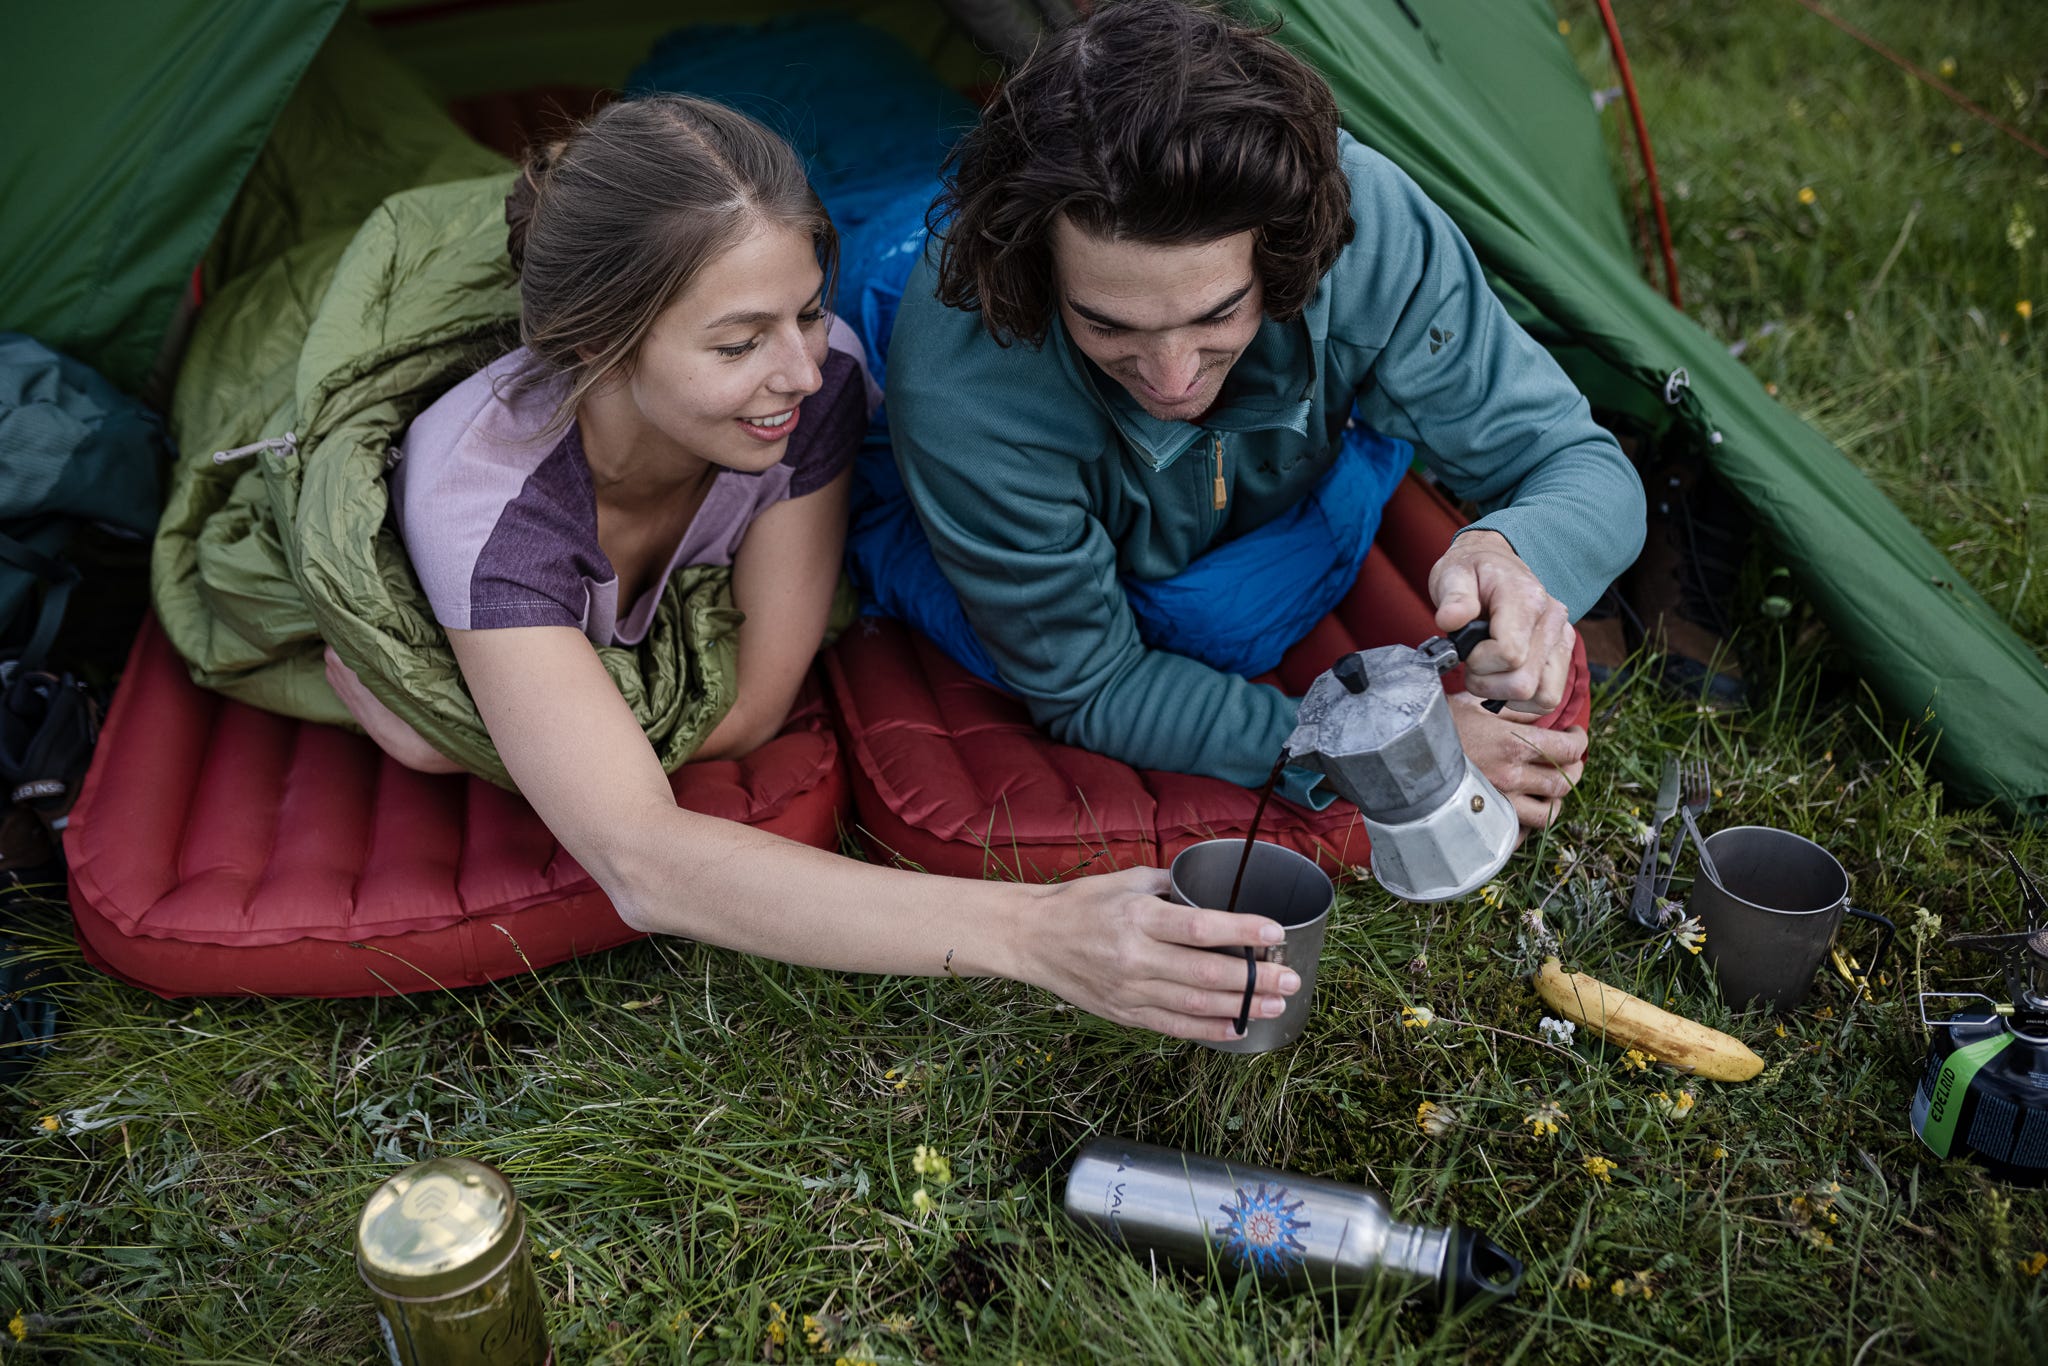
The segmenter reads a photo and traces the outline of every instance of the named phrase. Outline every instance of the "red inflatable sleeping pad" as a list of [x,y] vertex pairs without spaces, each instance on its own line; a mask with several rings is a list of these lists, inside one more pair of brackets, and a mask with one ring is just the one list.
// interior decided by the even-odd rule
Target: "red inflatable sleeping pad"
[[[637,939],[524,800],[477,778],[422,775],[397,764],[361,735],[263,712],[198,687],[152,618],[136,642],[64,839],[77,936],[87,959],[116,977],[168,997],[199,995],[364,996],[478,984]],[[671,778],[678,805],[832,848],[848,810],[846,770],[815,681],[807,683],[782,734],[744,759],[688,765]]]
[[[1039,880],[1133,865],[1163,866],[1183,849],[1206,838],[1243,837],[1256,805],[1256,793],[1218,779],[1145,769],[1051,740],[1034,727],[1023,701],[974,677],[918,632],[892,620],[865,617],[825,655],[833,706],[846,742],[859,821],[855,832],[870,857],[949,874]],[[1401,483],[1384,514],[1375,544],[1350,595],[1285,655],[1279,670],[1260,679],[1297,696],[1344,652],[1392,643],[1417,644],[1437,632],[1426,586],[1429,572],[1464,521],[1441,495],[1412,474]],[[1365,865],[1370,845],[1355,806],[1339,801],[1314,814],[1280,801],[1269,806],[1261,834],[1335,866]],[[1590,715],[1590,683],[1581,642],[1566,699],[1541,725],[1586,726]],[[1462,671],[1451,672],[1445,686],[1462,688]]]

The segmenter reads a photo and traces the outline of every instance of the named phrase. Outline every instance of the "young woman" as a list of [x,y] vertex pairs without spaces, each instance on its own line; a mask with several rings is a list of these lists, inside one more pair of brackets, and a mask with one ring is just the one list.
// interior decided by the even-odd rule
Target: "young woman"
[[[595,877],[629,926],[809,965],[860,972],[1006,976],[1038,985],[1101,1017],[1182,1037],[1231,1038],[1245,980],[1242,960],[1203,949],[1278,942],[1273,921],[1168,904],[1162,870],[1128,870],[1046,887],[940,878],[868,865],[677,807],[659,761],[594,649],[642,638],[670,574],[684,564],[730,564],[739,609],[738,700],[697,753],[705,758],[743,754],[779,731],[822,637],[840,565],[851,458],[868,416],[857,343],[823,308],[837,238],[794,153],[769,131],[727,107],[682,97],[656,96],[616,103],[530,165],[506,208],[522,294],[522,347],[451,390],[408,429],[393,491],[408,551],[506,768],[564,847]],[[329,677],[353,714],[388,752],[418,769],[451,767],[329,655]],[[1261,964],[1255,1016],[1275,1016],[1299,980],[1275,964]]]

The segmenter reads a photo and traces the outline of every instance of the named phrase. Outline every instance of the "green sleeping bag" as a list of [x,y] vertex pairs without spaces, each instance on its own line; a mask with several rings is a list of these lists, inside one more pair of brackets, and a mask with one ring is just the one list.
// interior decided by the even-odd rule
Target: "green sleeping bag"
[[[199,320],[177,388],[172,421],[180,452],[153,552],[152,590],[159,619],[200,684],[266,709],[318,722],[354,726],[324,677],[323,645],[330,645],[390,709],[464,769],[511,787],[389,516],[386,464],[407,423],[444,391],[516,343],[517,283],[506,252],[503,206],[511,174],[501,159],[468,141],[406,74],[343,29],[322,53],[286,111],[221,236],[209,267],[219,281]],[[736,683],[736,626],[728,568],[678,570],[641,646],[598,651],[668,771],[681,766],[730,707]],[[217,464],[214,452],[258,447]]]

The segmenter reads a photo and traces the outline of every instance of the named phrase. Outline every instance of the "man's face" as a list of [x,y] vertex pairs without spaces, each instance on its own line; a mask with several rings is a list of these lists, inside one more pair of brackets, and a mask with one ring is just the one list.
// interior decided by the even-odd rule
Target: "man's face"
[[1163,245],[1102,238],[1083,231],[1063,217],[1055,222],[1052,252],[1061,317],[1073,341],[1103,371],[1118,380],[1149,415],[1168,422],[1199,418],[1214,402],[1228,371],[1256,335],[1262,320],[1262,290],[1253,264],[1253,234],[1249,231],[1199,244]]

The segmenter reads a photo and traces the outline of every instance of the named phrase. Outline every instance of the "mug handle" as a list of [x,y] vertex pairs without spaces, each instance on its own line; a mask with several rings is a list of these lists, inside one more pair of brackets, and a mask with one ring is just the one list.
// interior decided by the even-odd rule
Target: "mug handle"
[[1830,951],[1837,974],[1860,994],[1866,990],[1892,947],[1896,932],[1894,921],[1883,915],[1862,909],[1850,904],[1845,908],[1848,915],[1876,924],[1880,927],[1878,944],[1870,959],[1868,966],[1860,966],[1837,945]]

